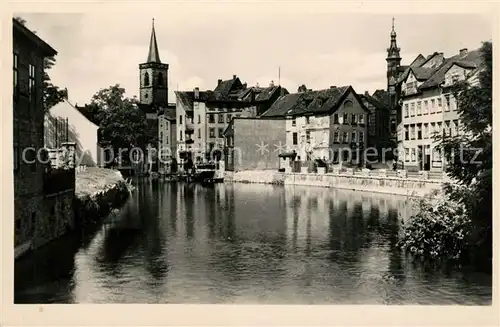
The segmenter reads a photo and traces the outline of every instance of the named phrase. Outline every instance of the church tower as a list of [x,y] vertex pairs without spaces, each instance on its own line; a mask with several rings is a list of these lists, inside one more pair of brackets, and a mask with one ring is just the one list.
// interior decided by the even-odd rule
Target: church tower
[[400,53],[400,48],[397,46],[396,37],[397,36],[394,27],[394,17],[392,20],[392,30],[390,36],[391,37],[390,46],[387,50],[387,91],[389,92],[390,104],[391,109],[395,109],[397,107],[398,95],[397,96],[398,90],[397,81],[399,77],[401,60]]
[[154,19],[153,19],[151,35],[147,60],[146,62],[139,65],[140,75],[140,104],[145,105],[149,105],[151,111],[156,111],[156,108],[168,105],[168,71],[169,65],[161,62],[156,37],[154,23]]

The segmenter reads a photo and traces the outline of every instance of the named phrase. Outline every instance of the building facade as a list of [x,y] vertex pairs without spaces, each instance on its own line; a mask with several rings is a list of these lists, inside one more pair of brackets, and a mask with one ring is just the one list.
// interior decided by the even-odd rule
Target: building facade
[[243,84],[237,76],[233,75],[233,79],[223,80],[219,79],[216,88],[212,91],[200,91],[197,87],[192,91],[176,91],[177,155],[177,159],[181,162],[190,158],[195,162],[217,161],[221,159],[225,143],[224,132],[233,118],[244,117],[256,117],[258,113],[266,111],[280,95],[289,93],[283,87],[270,84],[268,88],[254,87],[247,87],[246,83]]
[[161,110],[158,115],[159,131],[159,145],[158,149],[159,165],[159,172],[164,173],[172,173],[172,162],[175,158],[177,149],[176,136],[176,104],[169,104],[166,108]]
[[342,162],[349,162],[359,164],[363,162],[363,153],[367,145],[367,119],[370,112],[351,86],[331,87],[325,90],[313,91],[306,90],[302,92],[287,95],[279,98],[261,117],[276,118],[280,117],[286,120],[285,126],[286,132],[286,151],[294,151],[298,154],[296,160],[305,161],[320,159],[335,163]]
[[[74,169],[70,169],[60,172],[50,172],[50,163],[45,165],[44,138],[44,113],[42,81],[44,73],[44,59],[58,54],[55,50],[17,20],[13,18],[13,164],[14,186],[14,235],[15,257],[28,250],[36,248],[65,232],[67,227],[72,221],[72,202],[74,194]],[[66,153],[73,151],[71,144],[61,144],[66,149]]]
[[98,130],[99,126],[89,120],[73,105],[66,99],[55,105],[45,114],[44,135],[45,147],[54,149],[59,147],[65,142],[70,142],[75,143],[75,147],[76,165],[103,167],[104,151],[98,143]]
[[449,58],[445,58],[443,53],[436,52],[428,56],[424,61],[418,60],[418,65],[410,66],[400,79],[401,88],[402,110],[400,129],[398,135],[398,139],[400,146],[399,151],[404,154],[404,164],[407,170],[443,171],[445,167],[444,156],[435,148],[437,144],[434,138],[435,134],[451,136],[461,133],[460,128],[461,123],[456,102],[450,88],[458,82],[467,81],[471,84],[477,83],[477,76],[482,67],[482,58],[479,50],[469,51],[463,48],[459,53]]
[[278,155],[284,151],[284,146],[286,143],[286,121],[283,119],[279,119],[259,117],[233,117],[224,133],[225,141],[225,149],[224,153],[225,167],[227,171],[232,171],[272,169],[278,170],[280,164]]

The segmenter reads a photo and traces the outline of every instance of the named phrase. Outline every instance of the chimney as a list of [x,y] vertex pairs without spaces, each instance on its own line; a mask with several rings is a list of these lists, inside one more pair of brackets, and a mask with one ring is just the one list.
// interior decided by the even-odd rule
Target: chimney
[[217,85],[219,86],[221,84],[222,80],[223,79],[218,79],[218,81]]
[[68,100],[68,92],[67,88],[64,88],[64,90],[62,90],[62,97],[66,100]]
[[468,49],[466,48],[462,48],[464,49],[460,49],[459,53],[460,57],[464,57],[467,56],[468,52]]
[[247,87],[247,83],[246,82],[243,84],[243,88],[246,89]]
[[236,78],[236,75],[233,75],[233,80],[237,79]]
[[335,86],[330,86],[330,89],[335,89],[337,87]]
[[274,87],[274,82],[272,79],[269,85],[269,87]]
[[369,96],[370,96],[369,92],[367,90],[366,92],[365,90],[364,95],[368,97]]
[[194,90],[194,99],[197,100],[199,99],[199,87],[195,87]]

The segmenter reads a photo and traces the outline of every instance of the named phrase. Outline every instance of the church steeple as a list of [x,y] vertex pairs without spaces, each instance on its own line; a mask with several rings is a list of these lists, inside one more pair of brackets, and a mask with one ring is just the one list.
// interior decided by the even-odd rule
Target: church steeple
[[152,24],[152,28],[150,42],[148,56],[147,61],[148,63],[152,62],[161,63],[156,37],[154,23],[154,19],[153,17]]
[[152,111],[153,107],[164,106],[168,105],[168,71],[169,65],[161,62],[158,47],[154,23],[154,19],[153,19],[148,56],[146,62],[139,65],[140,75],[140,103],[151,106]]
[[392,29],[390,35],[391,39],[390,43],[390,47],[386,50],[388,54],[387,61],[392,60],[400,60],[400,49],[397,45],[396,37],[397,35],[395,30],[394,23],[395,19],[393,17],[392,20]]

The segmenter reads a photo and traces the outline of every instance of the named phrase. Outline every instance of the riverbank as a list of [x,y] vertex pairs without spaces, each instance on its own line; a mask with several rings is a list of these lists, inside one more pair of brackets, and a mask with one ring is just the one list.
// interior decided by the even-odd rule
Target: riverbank
[[239,183],[258,183],[284,185],[297,185],[327,187],[359,191],[372,192],[417,197],[423,197],[435,191],[441,190],[444,182],[443,180],[434,180],[419,178],[398,177],[376,176],[363,176],[346,173],[329,173],[325,174],[309,173],[289,173],[277,172],[273,170],[263,170],[261,171],[252,171],[226,172],[225,181]]
[[75,219],[77,228],[83,228],[100,223],[101,219],[110,213],[114,209],[120,207],[127,199],[133,187],[125,180],[120,172],[116,170],[93,167],[90,167],[76,174],[76,183],[74,207]]

